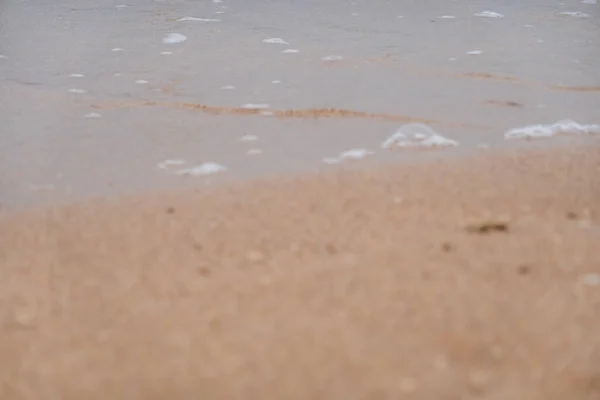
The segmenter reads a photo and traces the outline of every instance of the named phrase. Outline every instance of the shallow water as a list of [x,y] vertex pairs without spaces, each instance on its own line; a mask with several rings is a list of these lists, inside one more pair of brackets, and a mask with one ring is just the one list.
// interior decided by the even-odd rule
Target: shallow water
[[[533,0],[524,5],[513,1],[305,1],[299,2],[230,0],[214,1],[157,1],[101,2],[85,0],[55,2],[5,0],[0,6],[0,121],[0,203],[12,207],[153,189],[202,185],[250,178],[330,169],[356,162],[395,161],[424,155],[418,148],[384,149],[380,146],[406,122],[425,123],[443,137],[458,142],[458,147],[431,150],[437,154],[489,147],[515,146],[525,142],[504,140],[504,132],[525,125],[554,122],[567,118],[585,124],[600,123],[600,5],[587,2]],[[202,170],[215,172],[190,176],[182,171],[199,169],[212,163],[222,167]],[[160,164],[167,160],[181,160],[180,164]],[[254,135],[256,140],[242,140],[245,135]]]

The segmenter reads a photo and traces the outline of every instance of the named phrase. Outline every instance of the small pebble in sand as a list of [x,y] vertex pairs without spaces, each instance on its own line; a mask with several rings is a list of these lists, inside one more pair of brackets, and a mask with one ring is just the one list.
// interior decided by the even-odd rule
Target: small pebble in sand
[[600,274],[596,273],[589,273],[591,274],[584,275],[581,280],[581,281],[584,285],[591,286],[600,286]]
[[400,390],[404,393],[411,393],[415,391],[416,389],[416,383],[415,379],[407,377],[401,379],[400,384]]
[[481,221],[473,222],[466,224],[465,228],[468,232],[472,233],[481,234],[488,234],[496,232],[508,232],[509,228],[509,224],[508,220],[501,218],[489,218]]
[[250,262],[257,263],[264,261],[266,257],[264,253],[258,250],[252,250],[248,252],[247,252],[245,256],[246,260]]
[[502,347],[498,345],[494,345],[490,350],[490,353],[493,359],[497,361],[498,361],[504,358],[504,351]]
[[470,387],[474,390],[479,391],[483,390],[485,387],[489,385],[491,378],[490,373],[484,370],[476,369],[469,372],[468,381]]
[[447,358],[442,354],[438,354],[435,358],[434,357],[433,364],[436,369],[443,370],[447,368],[448,366],[448,362]]
[[15,322],[22,327],[30,327],[34,325],[36,317],[36,314],[31,310],[22,308],[14,311],[13,317]]

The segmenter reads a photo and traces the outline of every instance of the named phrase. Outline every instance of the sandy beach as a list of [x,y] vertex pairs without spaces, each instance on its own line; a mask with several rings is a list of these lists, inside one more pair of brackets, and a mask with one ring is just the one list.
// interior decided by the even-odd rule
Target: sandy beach
[[298,399],[598,400],[600,396],[600,38],[598,1],[396,1],[140,0],[125,2],[8,0],[0,4],[0,400]]
[[600,394],[600,250],[600,182],[600,154],[597,146],[491,154],[461,161],[449,160],[409,167],[390,167],[266,181],[200,193],[193,191],[86,203],[7,216],[0,225],[2,256],[2,329],[0,339],[2,398],[121,399],[185,398],[238,399],[325,399],[444,398],[597,399]]

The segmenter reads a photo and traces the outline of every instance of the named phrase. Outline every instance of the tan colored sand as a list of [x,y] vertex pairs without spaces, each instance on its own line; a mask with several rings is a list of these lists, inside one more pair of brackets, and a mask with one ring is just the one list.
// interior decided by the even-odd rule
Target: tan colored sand
[[118,201],[97,201],[53,210],[33,211],[0,219],[0,399],[300,399],[453,399],[598,400],[600,394],[600,149],[570,149],[481,156],[477,158],[281,180],[219,189],[209,193],[175,193]]

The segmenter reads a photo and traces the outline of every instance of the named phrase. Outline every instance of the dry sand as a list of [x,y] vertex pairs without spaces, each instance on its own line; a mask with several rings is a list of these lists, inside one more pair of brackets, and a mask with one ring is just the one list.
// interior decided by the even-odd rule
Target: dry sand
[[0,361],[0,399],[427,399],[457,399],[598,400],[600,389],[600,148],[569,148],[480,155],[472,158],[283,179],[213,189],[207,193],[180,192],[133,199],[92,201],[70,206],[5,215],[0,222]]

